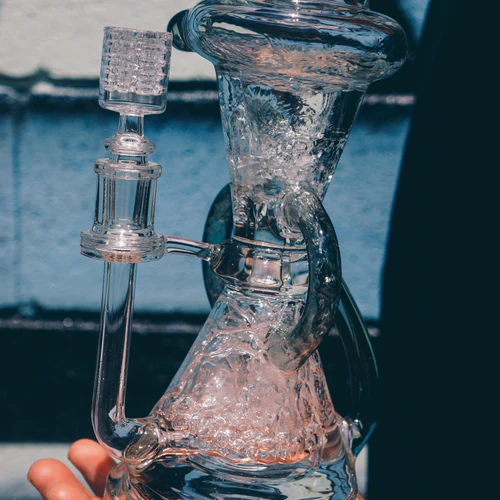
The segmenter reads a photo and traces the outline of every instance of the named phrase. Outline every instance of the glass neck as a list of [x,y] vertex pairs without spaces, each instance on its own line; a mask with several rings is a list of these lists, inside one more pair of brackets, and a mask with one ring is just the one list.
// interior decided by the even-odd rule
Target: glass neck
[[144,136],[144,116],[140,115],[136,115],[120,114],[119,118],[118,129],[117,134],[136,134],[139,136]]

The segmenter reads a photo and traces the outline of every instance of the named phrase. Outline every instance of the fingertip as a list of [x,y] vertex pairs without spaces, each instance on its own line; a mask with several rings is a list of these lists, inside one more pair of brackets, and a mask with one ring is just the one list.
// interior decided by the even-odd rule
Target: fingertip
[[56,460],[48,458],[44,458],[46,459],[41,459],[32,464],[29,470],[27,476],[28,481],[34,485],[38,489],[44,489],[51,481],[54,474],[54,470],[59,470],[62,464]]
[[[36,461],[30,468],[27,475],[29,481],[39,492],[45,500],[49,499],[49,492],[55,489],[51,494],[53,498],[69,498],[68,496],[64,497],[64,492],[69,491],[73,494],[79,493],[73,500],[86,500],[90,497],[90,493],[87,493],[83,485],[79,483],[74,475],[66,465],[55,459],[46,458]],[[58,485],[67,485],[58,493],[57,489]]]
[[73,463],[74,459],[78,460],[81,456],[86,456],[89,454],[99,453],[101,450],[105,453],[102,449],[97,442],[89,439],[80,439],[72,444],[68,452],[68,459]]
[[102,495],[104,491],[107,478],[109,472],[116,464],[112,458],[108,454],[99,444],[91,440],[86,439],[75,442],[71,447],[68,454],[68,458],[83,476],[95,494]]
[[98,462],[101,463],[107,463],[110,467],[116,464],[108,454],[107,451],[94,441],[90,439],[80,439],[79,441],[75,441],[71,446],[68,452],[68,458],[73,465],[78,469],[79,469],[83,466]]

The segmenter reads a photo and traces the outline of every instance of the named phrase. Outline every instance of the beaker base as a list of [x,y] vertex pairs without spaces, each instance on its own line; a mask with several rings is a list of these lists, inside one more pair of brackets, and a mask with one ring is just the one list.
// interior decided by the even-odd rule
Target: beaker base
[[324,500],[328,499],[341,500],[354,500],[357,494],[356,479],[349,462],[342,460],[319,468],[302,477],[281,482],[273,481],[269,483],[258,479],[254,483],[245,478],[245,482],[219,477],[200,470],[184,459],[173,459],[155,463],[143,471],[138,472],[129,468],[124,464],[120,464],[111,471],[107,482],[104,500],[128,500],[213,499],[259,499],[264,498],[269,500],[306,499]]

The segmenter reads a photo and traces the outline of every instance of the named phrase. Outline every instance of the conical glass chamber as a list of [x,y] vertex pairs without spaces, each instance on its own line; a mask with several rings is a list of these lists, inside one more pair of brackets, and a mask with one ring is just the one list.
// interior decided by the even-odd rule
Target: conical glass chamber
[[227,147],[233,202],[235,235],[256,240],[276,239],[280,242],[288,235],[280,221],[278,205],[284,193],[309,190],[322,199],[329,185],[367,87],[371,82],[389,76],[403,64],[406,56],[405,36],[400,26],[393,20],[370,11],[366,0],[333,0],[320,2],[303,0],[241,0],[231,1],[205,0],[191,10],[182,12],[171,21],[168,29],[174,33],[174,44],[177,48],[196,51],[215,65],[218,81],[222,117]]
[[[404,35],[397,22],[368,10],[366,1],[206,0],[174,17],[169,26],[176,48],[195,51],[215,64],[217,73],[222,118],[230,172],[231,226],[225,239],[205,245],[165,236],[166,249],[173,253],[193,253],[207,261],[224,288],[192,348],[166,392],[146,419],[125,419],[122,407],[111,407],[111,399],[95,410],[94,425],[99,439],[122,463],[109,475],[106,498],[355,498],[357,490],[354,468],[355,438],[367,436],[359,422],[340,417],[335,411],[317,348],[323,337],[333,328],[336,316],[342,317],[351,372],[376,371],[369,345],[357,337],[366,333],[352,298],[342,281],[339,248],[334,228],[321,202],[331,180],[368,84],[391,74],[403,63],[406,50]],[[119,426],[110,413],[122,414]],[[126,373],[126,356],[122,358],[122,373]]]

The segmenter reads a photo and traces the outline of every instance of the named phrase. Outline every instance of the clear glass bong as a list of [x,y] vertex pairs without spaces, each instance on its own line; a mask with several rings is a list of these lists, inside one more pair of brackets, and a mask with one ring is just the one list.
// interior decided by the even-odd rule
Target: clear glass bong
[[[331,179],[368,84],[396,72],[406,59],[405,35],[397,22],[368,10],[368,1],[240,0],[207,0],[171,19],[168,33],[105,28],[99,104],[120,113],[118,133],[104,142],[111,156],[94,163],[98,179],[94,226],[81,234],[82,254],[105,261],[100,343],[92,415],[97,440],[121,463],[109,475],[105,497],[109,499],[192,498],[355,498],[357,490],[353,461],[374,428],[372,401],[378,374],[365,327],[341,275],[340,254],[334,228],[321,203]],[[147,160],[155,146],[143,135],[144,115],[164,112],[172,41],[178,49],[195,51],[216,65],[221,109],[230,173],[230,186],[223,189],[213,204],[205,228],[205,243],[158,234],[154,230],[156,182],[162,167]],[[205,261],[205,283],[213,308],[183,364],[158,403],[145,419],[125,416],[125,394],[137,263],[160,259],[166,252],[195,256]],[[336,414],[317,348],[323,338],[335,328],[341,337],[349,365],[353,405],[349,416]]]

